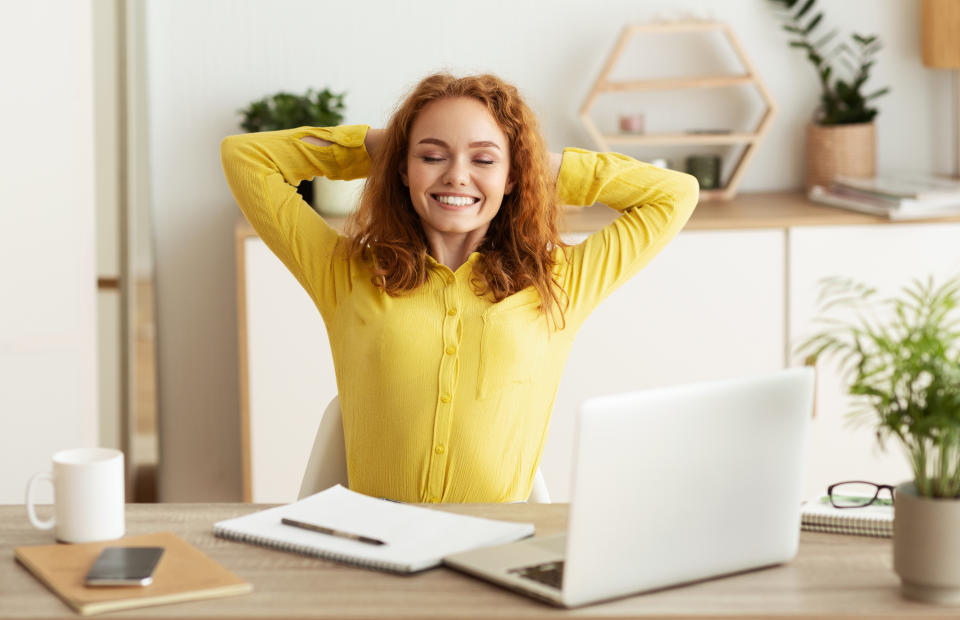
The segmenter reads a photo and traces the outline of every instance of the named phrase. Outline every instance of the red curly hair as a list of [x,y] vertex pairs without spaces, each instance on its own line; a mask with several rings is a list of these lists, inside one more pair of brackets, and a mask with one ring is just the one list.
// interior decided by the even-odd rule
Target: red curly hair
[[513,191],[504,197],[500,210],[492,221],[478,249],[481,255],[473,282],[478,295],[491,294],[495,303],[527,287],[535,287],[541,298],[540,310],[546,317],[555,318],[556,310],[562,323],[565,293],[553,277],[555,262],[552,250],[565,245],[559,235],[560,208],[548,164],[548,153],[535,116],[515,87],[490,74],[457,78],[444,72],[425,77],[392,115],[377,153],[372,154],[371,169],[358,207],[347,223],[350,256],[366,256],[371,264],[374,283],[393,297],[414,290],[426,281],[428,245],[419,217],[414,210],[409,191],[402,181],[401,171],[408,154],[410,131],[419,112],[428,104],[445,98],[470,97],[484,104],[507,138],[510,152],[510,178],[515,180]]

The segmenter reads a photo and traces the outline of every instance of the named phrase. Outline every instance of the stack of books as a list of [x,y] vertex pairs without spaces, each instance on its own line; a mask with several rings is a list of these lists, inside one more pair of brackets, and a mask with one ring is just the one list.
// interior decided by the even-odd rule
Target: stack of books
[[880,537],[892,537],[894,513],[893,505],[877,504],[853,508],[834,508],[826,495],[806,502],[801,511],[801,529],[809,531]]
[[919,173],[899,173],[872,177],[837,177],[829,187],[815,186],[809,192],[810,200],[827,205],[886,217],[893,220],[925,219],[960,215],[960,180]]

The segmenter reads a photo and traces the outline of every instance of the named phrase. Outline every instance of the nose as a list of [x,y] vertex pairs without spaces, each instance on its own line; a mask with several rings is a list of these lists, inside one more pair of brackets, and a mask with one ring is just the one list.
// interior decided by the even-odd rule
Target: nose
[[445,172],[444,183],[453,186],[466,186],[469,182],[468,166],[459,158],[453,158]]

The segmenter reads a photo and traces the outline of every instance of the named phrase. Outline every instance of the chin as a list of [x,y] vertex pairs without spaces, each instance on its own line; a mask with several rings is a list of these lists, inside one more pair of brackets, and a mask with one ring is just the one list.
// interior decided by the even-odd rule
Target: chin
[[483,222],[435,222],[437,223],[430,223],[433,228],[441,232],[455,234],[464,234],[469,233],[483,226]]

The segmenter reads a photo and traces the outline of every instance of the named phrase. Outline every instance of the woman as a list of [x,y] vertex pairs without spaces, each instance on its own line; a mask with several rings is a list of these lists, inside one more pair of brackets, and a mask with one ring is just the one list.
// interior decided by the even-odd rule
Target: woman
[[[227,137],[220,148],[226,176],[237,202],[257,232],[309,293],[325,322],[331,346],[343,416],[350,487],[365,494],[410,502],[506,502],[527,500],[541,455],[558,383],[576,331],[598,302],[637,272],[681,230],[697,202],[698,185],[692,177],[641,163],[622,155],[567,148],[561,156],[547,154],[534,116],[513,87],[490,75],[459,78],[442,73],[424,78],[380,132],[363,126],[297,129]],[[360,206],[348,224],[349,237],[338,234],[299,197],[294,185],[318,175],[341,180],[368,177]],[[559,204],[589,205],[599,201],[622,212],[621,217],[577,246],[565,246],[558,235]]]

